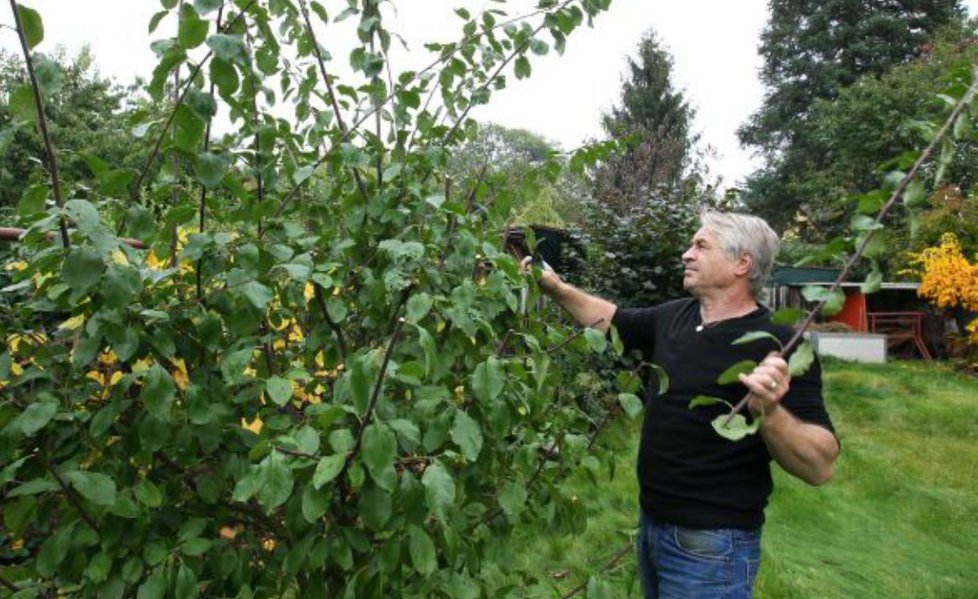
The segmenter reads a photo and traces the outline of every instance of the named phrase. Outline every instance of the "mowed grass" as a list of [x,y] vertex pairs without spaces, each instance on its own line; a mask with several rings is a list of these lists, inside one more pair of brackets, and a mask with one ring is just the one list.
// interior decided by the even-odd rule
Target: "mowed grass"
[[[814,489],[775,468],[775,492],[768,507],[763,542],[763,561],[754,596],[762,599],[831,598],[978,599],[978,380],[955,372],[941,364],[897,361],[886,365],[862,365],[827,360],[825,368],[826,399],[843,446],[832,483]],[[586,478],[567,482],[589,509],[588,530],[577,537],[558,537],[543,530],[524,530],[517,542],[520,559],[542,582],[530,596],[561,596],[599,571],[626,545],[635,527],[637,504],[634,464],[638,432],[635,424],[622,423],[607,433],[606,440],[619,451],[615,478],[602,476],[597,484]],[[639,596],[632,552],[599,576],[611,597]]]

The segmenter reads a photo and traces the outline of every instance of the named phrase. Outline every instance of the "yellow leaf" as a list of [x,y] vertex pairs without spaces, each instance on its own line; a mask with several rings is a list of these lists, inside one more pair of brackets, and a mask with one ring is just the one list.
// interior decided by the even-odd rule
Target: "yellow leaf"
[[22,271],[26,269],[28,265],[25,261],[12,261],[5,265],[5,270],[10,271]]
[[112,252],[111,258],[114,264],[121,265],[128,265],[129,261],[125,254],[121,250],[117,249]]
[[85,323],[85,318],[84,314],[80,314],[68,319],[58,326],[58,330],[74,331],[81,327]]
[[180,358],[171,358],[170,361],[174,369],[171,373],[175,384],[180,391],[185,391],[189,382],[189,377],[185,361]]
[[263,427],[263,422],[260,418],[256,417],[255,420],[249,423],[244,419],[241,420],[241,426],[246,429],[256,434],[259,434]]
[[312,300],[315,295],[315,291],[314,287],[312,283],[306,282],[304,286],[303,293],[304,298],[307,302]]

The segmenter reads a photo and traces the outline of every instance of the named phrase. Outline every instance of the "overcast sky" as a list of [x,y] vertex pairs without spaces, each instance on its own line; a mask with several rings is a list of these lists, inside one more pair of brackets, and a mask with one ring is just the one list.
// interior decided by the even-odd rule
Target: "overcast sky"
[[[475,117],[533,131],[569,149],[600,135],[599,116],[617,101],[627,55],[632,54],[644,31],[654,29],[675,60],[674,85],[682,89],[696,112],[696,129],[717,154],[710,164],[714,175],[723,176],[725,187],[738,183],[758,164],[739,146],[734,132],[759,105],[764,94],[757,77],[761,62],[757,51],[759,36],[767,17],[767,0],[612,0],[611,9],[595,18],[593,29],[582,28],[570,35],[564,56],[551,55],[533,62],[533,77],[518,82],[510,75],[509,88],[496,95]],[[101,72],[127,83],[137,74],[149,75],[155,62],[146,33],[148,20],[160,7],[159,0],[27,0],[23,3],[41,12],[46,36],[38,50],[49,51],[61,43],[73,52],[84,43],[90,44]],[[451,9],[462,4],[472,8],[502,5],[476,0],[394,0],[398,16],[389,26],[403,35],[411,48],[420,50],[419,40],[452,41],[461,24]],[[16,50],[16,39],[9,29],[1,28],[0,46]],[[327,10],[337,14],[347,2],[324,0]],[[510,15],[522,13],[516,7],[535,4],[526,0],[514,0]],[[13,24],[6,5],[0,11],[0,23]],[[965,0],[972,15],[978,7],[978,0]],[[173,29],[164,22],[153,39]],[[392,59],[395,71],[411,67]],[[339,24],[348,30],[352,21]]]

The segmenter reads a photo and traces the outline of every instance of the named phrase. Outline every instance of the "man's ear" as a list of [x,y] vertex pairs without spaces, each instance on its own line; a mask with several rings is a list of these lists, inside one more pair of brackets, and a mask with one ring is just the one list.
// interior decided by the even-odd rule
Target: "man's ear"
[[740,258],[738,260],[734,271],[737,276],[749,276],[753,266],[753,257],[747,252],[741,254]]

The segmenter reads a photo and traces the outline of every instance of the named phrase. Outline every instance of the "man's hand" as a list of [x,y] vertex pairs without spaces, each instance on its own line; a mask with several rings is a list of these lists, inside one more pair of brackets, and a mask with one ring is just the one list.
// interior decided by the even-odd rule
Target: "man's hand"
[[[541,275],[538,283],[542,291],[548,295],[552,295],[557,292],[562,282],[560,278],[552,268],[544,262],[541,271]],[[532,256],[526,256],[521,262],[521,268],[523,272],[528,274],[531,272],[533,259]]]
[[748,389],[752,393],[748,406],[753,415],[767,414],[775,410],[789,390],[791,378],[787,362],[776,353],[772,352],[749,374],[740,374],[739,379]]

